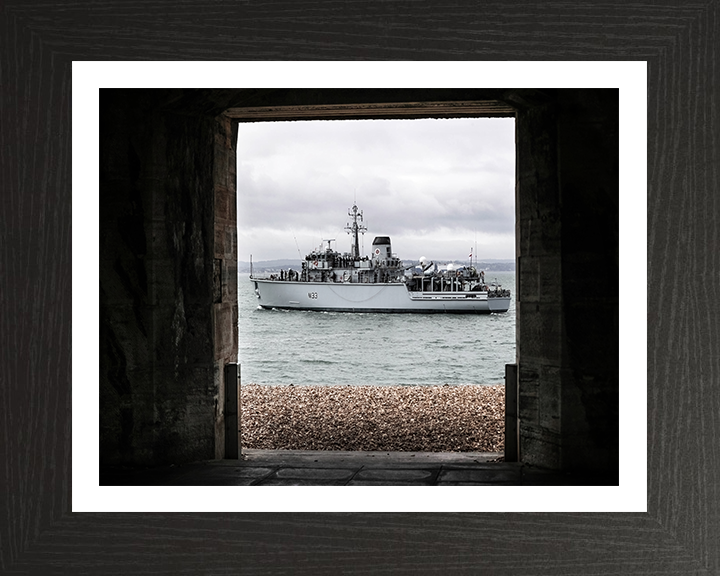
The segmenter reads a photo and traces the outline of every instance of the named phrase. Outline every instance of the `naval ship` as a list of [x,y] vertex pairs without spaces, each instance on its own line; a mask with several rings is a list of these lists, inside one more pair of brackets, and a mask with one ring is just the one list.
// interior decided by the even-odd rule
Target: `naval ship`
[[346,312],[451,313],[480,314],[507,312],[510,302],[510,292],[496,283],[489,285],[485,283],[484,273],[472,265],[455,267],[452,263],[443,269],[423,258],[416,264],[406,266],[393,252],[389,236],[378,236],[373,239],[371,255],[360,256],[359,234],[366,231],[363,214],[355,203],[347,212],[352,220],[345,228],[352,237],[350,253],[341,253],[331,247],[332,239],[323,241],[323,245],[304,257],[300,271],[288,270],[262,278],[250,273],[260,308],[269,309],[305,310]]

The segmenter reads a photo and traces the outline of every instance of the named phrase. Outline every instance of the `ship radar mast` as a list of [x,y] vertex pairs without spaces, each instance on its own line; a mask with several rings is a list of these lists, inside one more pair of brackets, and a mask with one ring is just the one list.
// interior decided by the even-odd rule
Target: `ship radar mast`
[[352,219],[352,224],[348,223],[345,228],[353,237],[353,242],[351,246],[351,258],[359,258],[360,256],[358,233],[364,234],[367,229],[363,222],[363,212],[357,209],[358,208],[355,202],[352,208],[348,210],[348,214]]

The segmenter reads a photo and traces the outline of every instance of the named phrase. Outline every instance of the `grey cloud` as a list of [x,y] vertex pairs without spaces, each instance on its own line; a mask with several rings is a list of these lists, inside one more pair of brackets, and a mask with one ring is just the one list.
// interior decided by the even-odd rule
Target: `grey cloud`
[[[511,258],[514,253],[514,128],[512,120],[458,120],[269,123],[240,125],[238,143],[238,221],[241,229],[240,244],[262,236],[269,251],[270,230],[294,231],[304,237],[334,233],[340,250],[347,250],[343,228],[348,220],[347,211],[355,198],[365,214],[368,235],[394,235],[401,246],[403,235],[412,238],[415,247],[449,245],[454,237],[463,237],[463,246],[469,237],[492,234],[496,241],[493,249],[503,252],[486,257]],[[297,255],[292,238],[288,238],[287,247],[278,246],[272,249],[285,252],[272,256],[279,258]],[[443,238],[430,238],[434,234],[442,234]]]

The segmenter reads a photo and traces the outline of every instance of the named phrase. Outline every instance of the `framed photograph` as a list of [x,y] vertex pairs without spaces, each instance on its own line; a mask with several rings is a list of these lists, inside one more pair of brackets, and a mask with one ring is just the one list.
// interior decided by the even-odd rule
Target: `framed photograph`
[[[2,68],[7,89],[2,109],[5,143],[0,154],[8,197],[3,216],[3,394],[5,466],[0,568],[10,573],[122,573],[136,569],[139,556],[148,573],[241,571],[247,573],[373,573],[379,571],[564,574],[712,573],[718,569],[718,500],[713,492],[718,436],[714,413],[717,402],[713,291],[701,279],[714,277],[713,160],[718,151],[711,57],[717,26],[715,5],[590,7],[570,13],[562,7],[528,7],[520,13],[498,3],[469,11],[454,6],[443,10],[449,26],[440,28],[428,14],[353,5],[312,15],[288,7],[268,12],[269,6],[176,7],[171,17],[156,4],[137,14],[110,5],[41,9],[12,4],[2,8]],[[632,158],[641,175],[637,190],[620,188],[621,301],[637,303],[621,321],[621,337],[636,340],[627,364],[621,359],[620,487],[630,487],[630,502],[605,507],[581,487],[519,493],[511,487],[484,487],[435,493],[436,507],[412,506],[428,498],[425,491],[391,491],[392,505],[376,504],[384,492],[362,491],[350,511],[343,493],[322,488],[299,494],[321,504],[297,505],[297,492],[258,490],[258,503],[249,504],[244,491],[163,489],[146,494],[128,489],[108,490],[92,503],[92,493],[98,490],[97,320],[76,320],[79,311],[97,319],[97,219],[97,147],[92,144],[99,116],[98,86],[235,87],[236,81],[202,75],[224,68],[209,61],[232,58],[243,87],[277,65],[266,59],[409,60],[386,68],[395,75],[369,81],[389,85],[413,81],[430,69],[433,78],[465,72],[524,75],[523,86],[555,86],[565,82],[603,88],[601,74],[589,79],[582,71],[621,68],[624,60],[647,71],[646,103],[647,154]],[[280,84],[305,86],[299,79],[324,63],[294,63]],[[97,77],[86,95],[75,78],[82,68]],[[631,134],[632,108],[620,120],[620,141]],[[638,215],[637,204],[623,204],[638,194],[648,213]],[[558,77],[549,62],[561,57],[565,73]],[[342,38],[358,34],[358,52]],[[548,498],[565,503],[549,512]],[[374,61],[360,64],[372,77]],[[647,384],[647,393],[624,395]],[[92,129],[81,129],[84,114]],[[81,132],[89,142],[74,143]]]

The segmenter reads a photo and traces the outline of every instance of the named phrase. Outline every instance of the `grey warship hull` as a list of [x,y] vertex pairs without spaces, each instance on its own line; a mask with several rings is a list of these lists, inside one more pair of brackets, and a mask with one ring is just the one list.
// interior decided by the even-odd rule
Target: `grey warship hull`
[[405,283],[369,283],[365,284],[305,282],[301,281],[286,281],[252,278],[260,307],[268,309],[273,308],[278,309],[353,312],[412,313],[443,313],[482,314],[507,312],[510,302],[510,296],[489,296],[487,291],[464,292],[410,291]]
[[355,204],[348,213],[354,221],[346,227],[354,237],[350,253],[340,253],[331,249],[329,239],[327,248],[314,251],[306,256],[299,271],[289,270],[265,277],[251,276],[259,306],[268,309],[308,310],[348,312],[485,314],[506,312],[510,305],[510,292],[499,287],[485,285],[484,274],[471,265],[455,268],[452,264],[441,270],[431,261],[428,265],[422,257],[419,263],[407,266],[392,253],[390,237],[382,236],[374,238],[371,256],[359,256],[358,233],[366,230],[362,223],[362,214]]

